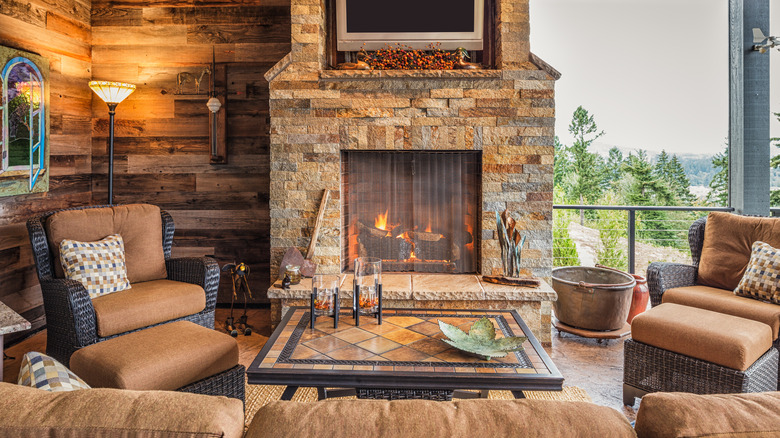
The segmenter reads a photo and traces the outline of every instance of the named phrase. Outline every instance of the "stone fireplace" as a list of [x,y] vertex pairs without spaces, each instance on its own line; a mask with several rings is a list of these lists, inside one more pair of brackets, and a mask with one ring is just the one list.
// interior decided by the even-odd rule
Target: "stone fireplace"
[[[496,307],[501,300],[517,308],[525,300],[519,290],[481,285],[478,275],[495,275],[501,272],[500,249],[495,231],[495,213],[509,208],[526,238],[522,274],[549,279],[552,267],[552,192],[553,188],[554,84],[560,74],[529,51],[528,0],[496,0],[495,11],[494,69],[438,71],[335,71],[326,64],[328,41],[326,5],[319,0],[292,0],[292,51],[265,75],[270,84],[271,143],[271,272],[274,279],[288,246],[306,250],[325,188],[332,191],[314,257],[320,273],[347,273],[352,258],[365,252],[381,253],[388,271],[407,272],[422,285],[434,273],[458,273],[475,277],[481,295],[468,301],[480,301],[491,295]],[[394,187],[372,195],[370,172],[348,173],[362,159],[382,172],[392,167],[422,169],[456,156],[458,160],[443,172],[454,177],[395,175]],[[532,311],[539,326],[549,325],[550,302],[556,294],[548,289],[527,292],[536,299]],[[281,298],[284,293],[269,291],[269,299]],[[409,191],[419,190],[418,196],[404,197]],[[378,177],[377,188],[387,182]],[[435,290],[424,296],[430,301]],[[441,178],[440,186],[431,183]]]
[[342,151],[341,204],[342,224],[342,271],[351,271],[356,257],[376,257],[382,260],[384,272],[473,273],[478,272],[479,239],[474,236],[479,220],[481,179],[481,154],[477,151],[433,152],[425,151]]

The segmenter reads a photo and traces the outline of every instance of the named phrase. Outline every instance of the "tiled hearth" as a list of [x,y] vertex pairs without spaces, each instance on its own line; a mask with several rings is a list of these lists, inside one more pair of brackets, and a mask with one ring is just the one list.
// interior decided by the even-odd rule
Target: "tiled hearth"
[[[550,343],[549,306],[557,297],[551,287],[544,282],[539,288],[530,288],[493,284],[482,281],[481,276],[461,274],[457,275],[437,274],[384,274],[382,278],[383,299],[385,307],[404,308],[448,309],[516,309],[541,342]],[[311,290],[311,279],[304,278],[299,284],[293,285],[287,290],[280,288],[278,283],[267,292],[272,302],[272,321],[276,324],[291,306],[309,306]],[[340,296],[344,307],[351,305],[353,280],[351,274],[341,274]]]
[[[509,209],[526,239],[521,274],[550,279],[552,264],[552,211],[554,120],[555,114],[554,85],[559,73],[529,52],[528,0],[503,0],[497,3],[496,15],[495,68],[475,71],[337,71],[325,65],[327,41],[325,3],[318,0],[291,0],[292,51],[266,74],[270,90],[271,142],[270,200],[272,280],[276,277],[281,259],[289,246],[306,250],[325,188],[334,193],[327,207],[314,258],[320,273],[340,274],[347,264],[344,259],[344,199],[342,195],[342,151],[468,151],[481,153],[478,211],[474,212],[478,229],[469,231],[475,240],[476,274],[493,275],[501,273],[500,249],[495,231],[495,213]],[[418,274],[395,277],[408,279],[409,289],[398,288],[398,301],[447,305],[518,306],[542,340],[549,338],[550,312],[552,297],[546,287],[539,291],[504,288],[504,295],[482,284],[475,275],[460,276]],[[268,292],[278,315],[282,307],[303,297],[285,297],[273,288]]]

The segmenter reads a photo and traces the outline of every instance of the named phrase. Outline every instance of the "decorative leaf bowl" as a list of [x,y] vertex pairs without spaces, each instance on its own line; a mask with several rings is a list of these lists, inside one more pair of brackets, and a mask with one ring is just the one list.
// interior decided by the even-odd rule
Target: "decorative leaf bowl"
[[440,320],[438,322],[441,332],[450,339],[442,339],[445,343],[459,350],[473,354],[483,359],[488,360],[495,357],[505,357],[509,352],[520,351],[523,349],[522,345],[528,338],[520,336],[507,337],[496,339],[495,329],[491,321],[488,318],[484,317],[472,325],[467,334],[459,328]]

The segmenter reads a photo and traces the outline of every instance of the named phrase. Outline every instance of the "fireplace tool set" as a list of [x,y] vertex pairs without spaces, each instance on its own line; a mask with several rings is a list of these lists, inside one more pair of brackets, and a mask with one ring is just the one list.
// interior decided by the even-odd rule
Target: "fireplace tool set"
[[[381,260],[377,258],[362,257],[355,260],[353,287],[352,315],[355,321],[355,326],[360,326],[360,315],[376,318],[378,324],[382,324],[382,301]],[[332,317],[334,321],[334,328],[338,327],[340,308],[339,291],[340,275],[319,275],[313,276],[310,309],[310,325],[312,329],[317,317],[322,316]]]
[[[237,337],[240,330],[246,336],[252,335],[252,326],[248,324],[247,319],[248,299],[253,298],[248,283],[248,276],[250,272],[250,268],[243,263],[233,264],[227,264],[222,267],[222,272],[230,272],[232,284],[232,294],[230,312],[230,316],[226,319],[225,326],[226,331],[233,337]],[[239,292],[242,292],[244,303],[244,312],[236,321],[233,316],[234,304]]]

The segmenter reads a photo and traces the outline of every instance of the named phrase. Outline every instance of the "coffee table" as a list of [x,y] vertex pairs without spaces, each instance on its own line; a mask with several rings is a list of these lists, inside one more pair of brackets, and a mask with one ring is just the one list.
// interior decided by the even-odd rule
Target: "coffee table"
[[[313,329],[309,327],[309,308],[293,307],[288,312],[247,371],[248,383],[253,384],[288,385],[281,399],[289,401],[299,386],[318,388],[319,398],[356,394],[361,398],[378,398],[391,399],[420,398],[448,400],[454,396],[463,398],[486,397],[488,390],[510,390],[516,398],[523,398],[523,390],[561,391],[564,378],[515,310],[466,310],[384,309],[381,326],[374,318],[360,317],[360,326],[356,327],[350,313],[340,313],[339,328],[333,328],[333,318],[319,316]],[[525,336],[529,339],[523,344],[524,350],[487,361],[455,349],[444,343],[436,320],[442,320],[467,331],[472,323],[486,315],[496,326],[497,336]],[[475,393],[461,390],[480,390]]]

